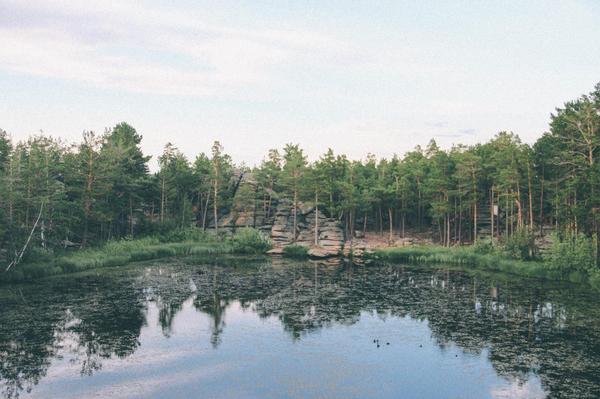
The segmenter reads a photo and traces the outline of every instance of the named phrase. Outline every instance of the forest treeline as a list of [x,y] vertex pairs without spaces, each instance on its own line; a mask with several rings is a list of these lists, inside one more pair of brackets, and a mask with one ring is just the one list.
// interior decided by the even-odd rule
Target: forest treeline
[[[600,88],[599,83],[592,92],[566,103],[552,113],[549,128],[533,145],[523,143],[515,133],[501,132],[488,142],[471,146],[457,145],[443,151],[433,140],[424,148],[418,147],[402,156],[380,159],[370,155],[360,162],[329,150],[312,163],[298,145],[290,144],[281,150],[271,149],[260,166],[251,168],[235,164],[219,143],[215,141],[209,154],[202,153],[191,160],[169,142],[158,160],[159,171],[150,174],[148,167],[151,157],[144,155],[140,146],[143,136],[127,123],[121,123],[101,134],[84,132],[81,142],[71,145],[45,135],[35,135],[24,141],[14,143],[6,132],[0,130],[0,261],[13,262],[25,246],[38,250],[55,251],[69,247],[84,248],[113,239],[148,235],[183,227],[216,228],[214,221],[235,207],[237,211],[261,209],[268,215],[273,213],[273,204],[282,198],[319,206],[319,211],[342,222],[349,237],[357,230],[374,230],[386,234],[405,234],[408,229],[430,231],[437,242],[447,246],[457,243],[473,242],[482,237],[507,237],[522,231],[538,231],[549,226],[558,231],[580,233],[591,236],[597,233],[599,224]],[[256,184],[238,187],[240,172],[251,172]]]

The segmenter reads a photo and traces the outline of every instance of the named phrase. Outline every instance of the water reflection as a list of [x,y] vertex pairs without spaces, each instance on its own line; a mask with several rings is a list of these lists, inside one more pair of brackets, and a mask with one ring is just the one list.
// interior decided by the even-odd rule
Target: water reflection
[[105,274],[53,279],[41,283],[0,289],[0,384],[4,397],[15,398],[32,391],[44,379],[53,363],[65,358],[77,365],[81,376],[93,376],[107,359],[127,359],[141,347],[141,331],[156,321],[148,319],[149,309],[156,309],[158,322],[164,339],[176,336],[174,320],[186,307],[210,318],[209,344],[219,352],[228,328],[225,321],[237,319],[236,309],[254,314],[264,320],[277,319],[292,341],[301,341],[312,332],[355,325],[367,314],[390,320],[408,319],[425,323],[437,346],[442,350],[456,346],[465,354],[486,355],[496,374],[511,383],[490,393],[494,397],[516,397],[533,392],[531,381],[534,375],[545,392],[551,397],[600,397],[600,312],[595,305],[598,296],[577,286],[546,283],[486,275],[471,275],[451,270],[396,266],[374,267],[327,266],[308,263],[279,263],[213,265],[165,264],[111,271]]

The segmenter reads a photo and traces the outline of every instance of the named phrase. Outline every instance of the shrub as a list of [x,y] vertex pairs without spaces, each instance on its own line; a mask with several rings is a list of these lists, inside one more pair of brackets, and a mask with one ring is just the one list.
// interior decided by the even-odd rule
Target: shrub
[[293,244],[292,245],[288,245],[283,248],[283,256],[291,258],[301,259],[304,258],[308,258],[308,248],[304,246]]
[[200,241],[204,242],[211,241],[213,237],[204,231],[198,228],[190,227],[191,228],[176,229],[165,232],[160,234],[160,242],[175,242],[196,241],[196,242]]
[[52,261],[53,257],[53,250],[46,250],[42,248],[38,247],[30,247],[25,253],[22,261],[27,262],[35,262],[39,263],[48,262]]
[[503,245],[503,249],[507,256],[513,259],[522,260],[530,260],[534,258],[537,251],[536,250],[535,242],[533,233],[526,228],[520,228],[511,235],[504,238]]
[[494,247],[491,239],[479,239],[474,243],[473,247],[473,251],[477,254],[485,255],[488,254],[492,254],[496,251]]
[[231,240],[233,252],[245,254],[260,254],[265,252],[272,248],[272,244],[270,238],[263,233],[253,228],[243,228],[234,235]]
[[595,254],[594,241],[582,234],[567,233],[562,237],[556,234],[552,236],[552,244],[548,256],[549,267],[566,274],[574,271],[585,272],[593,272],[596,268],[596,258]]
[[600,290],[600,270],[596,268],[589,272],[589,280],[590,284],[594,289],[599,290]]

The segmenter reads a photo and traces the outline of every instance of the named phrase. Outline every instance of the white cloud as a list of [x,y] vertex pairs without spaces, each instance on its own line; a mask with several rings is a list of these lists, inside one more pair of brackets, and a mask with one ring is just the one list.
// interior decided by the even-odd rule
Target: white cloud
[[5,61],[0,67],[19,73],[81,82],[103,88],[115,88],[139,92],[200,96],[227,96],[240,89],[246,90],[268,84],[272,88],[286,83],[275,78],[277,68],[294,63],[317,64],[328,60],[335,60],[336,55],[347,50],[347,46],[335,38],[310,31],[296,30],[281,30],[270,28],[248,29],[214,26],[184,12],[158,8],[143,7],[127,1],[98,3],[77,1],[64,2],[55,0],[36,5],[12,1],[5,2],[5,8],[14,15],[14,23],[0,28],[3,44],[0,48],[0,57]]

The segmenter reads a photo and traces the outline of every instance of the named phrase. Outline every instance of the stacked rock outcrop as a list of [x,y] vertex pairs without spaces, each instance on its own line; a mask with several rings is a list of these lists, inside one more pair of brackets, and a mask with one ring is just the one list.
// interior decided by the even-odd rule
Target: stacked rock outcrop
[[[324,213],[307,204],[298,203],[296,210],[296,223],[294,223],[294,207],[293,202],[287,199],[278,199],[269,195],[271,210],[264,201],[259,201],[258,186],[255,178],[251,172],[237,171],[232,180],[231,184],[234,188],[232,205],[227,213],[221,214],[218,220],[219,231],[231,234],[240,228],[251,227],[261,230],[270,236],[274,247],[270,254],[281,254],[285,246],[294,244],[307,247],[309,255],[314,258],[329,258],[341,254],[344,246],[344,231],[338,219],[327,218]],[[208,222],[208,228],[214,227],[214,222]],[[318,239],[314,240],[317,234]]]
[[[303,204],[299,204],[296,210],[296,230],[294,231],[294,208],[292,203],[287,200],[281,200],[276,209],[275,217],[271,231],[271,238],[275,247],[271,253],[281,253],[284,246],[293,244],[309,247],[309,256],[316,258],[324,258],[338,255],[343,248],[344,242],[344,232],[338,220],[328,218],[321,212],[317,212],[315,208],[307,206]],[[317,234],[318,238],[315,243],[315,234]]]

